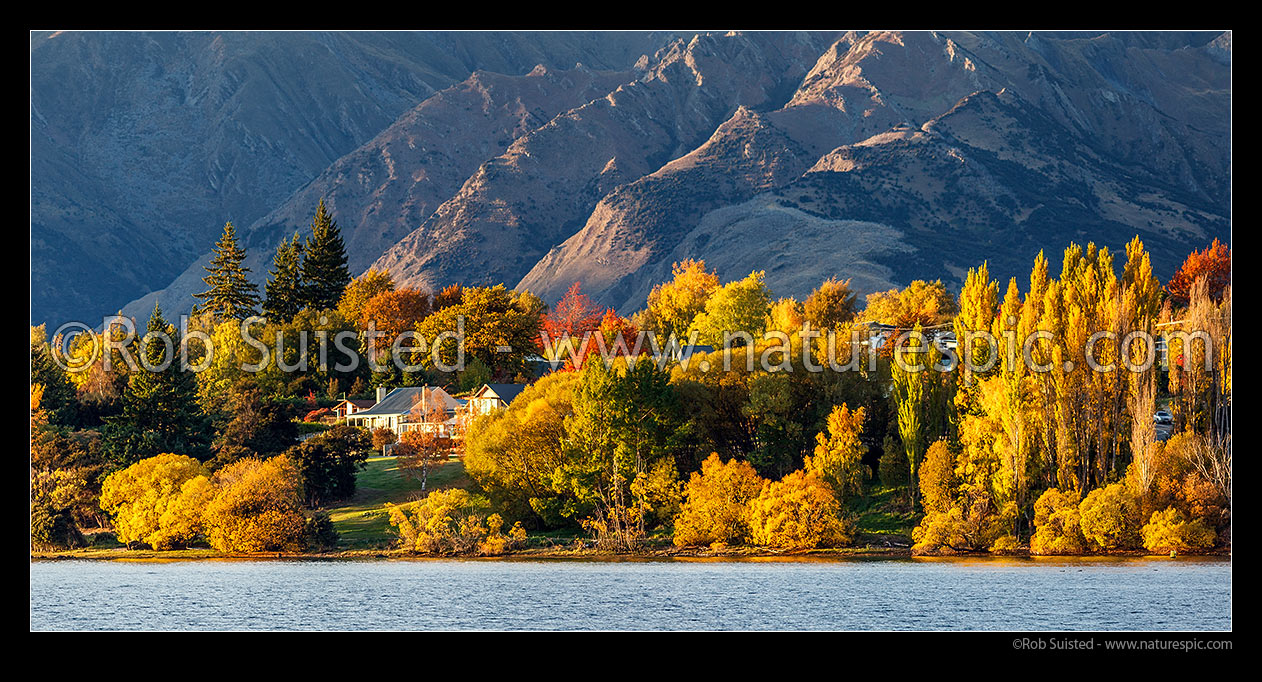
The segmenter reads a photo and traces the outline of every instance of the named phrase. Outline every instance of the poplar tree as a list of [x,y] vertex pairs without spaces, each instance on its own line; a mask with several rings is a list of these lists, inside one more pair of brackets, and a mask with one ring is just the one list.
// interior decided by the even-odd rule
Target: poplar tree
[[983,377],[990,372],[975,372],[974,368],[986,367],[996,350],[982,338],[970,338],[970,333],[988,332],[992,327],[998,306],[998,283],[990,279],[987,261],[978,268],[969,270],[960,295],[959,311],[953,323],[960,360],[960,367],[957,373],[966,403],[975,403],[974,384],[980,373]]
[[351,278],[347,263],[344,243],[337,225],[321,198],[312,225],[312,235],[307,239],[303,256],[302,271],[305,306],[318,310],[335,308]]
[[283,323],[291,319],[302,309],[304,300],[303,264],[302,260],[303,246],[299,239],[299,235],[295,233],[291,241],[283,240],[277,250],[265,289],[266,298],[263,304],[264,315],[272,322]]
[[[157,305],[146,327],[146,335],[156,334],[140,344],[143,362],[138,358],[136,371],[132,373],[122,396],[122,413],[107,419],[105,431],[106,448],[113,465],[122,468],[143,459],[163,453],[173,453],[191,456],[203,460],[209,457],[209,423],[198,403],[195,375],[180,366],[178,357],[180,342],[177,330],[164,319]],[[161,338],[162,334],[171,340],[170,346]]]
[[257,285],[249,281],[247,274],[251,271],[242,265],[246,254],[237,241],[234,227],[231,222],[226,222],[223,234],[215,247],[210,266],[205,268],[209,274],[202,279],[209,287],[209,291],[193,295],[204,302],[194,308],[194,313],[211,313],[221,319],[243,319],[256,314],[259,301]]

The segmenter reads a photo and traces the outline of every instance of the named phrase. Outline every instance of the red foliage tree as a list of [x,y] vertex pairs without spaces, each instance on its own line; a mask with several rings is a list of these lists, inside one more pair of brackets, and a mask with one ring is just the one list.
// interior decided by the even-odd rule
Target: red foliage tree
[[[628,357],[636,354],[636,343],[639,330],[631,321],[618,315],[611,307],[604,314],[599,329],[608,350],[613,351],[613,355]],[[650,351],[642,345],[638,352],[642,354]]]
[[1208,279],[1208,292],[1213,299],[1219,300],[1224,289],[1231,281],[1231,252],[1229,247],[1215,239],[1210,247],[1202,251],[1196,251],[1189,255],[1179,270],[1166,285],[1166,290],[1177,305],[1188,305],[1191,288],[1197,279],[1204,277]]
[[542,327],[555,351],[564,354],[564,340],[568,337],[573,346],[574,354],[566,358],[566,369],[575,369],[581,367],[586,355],[595,350],[595,338],[584,339],[588,335],[599,330],[603,316],[602,309],[581,292],[580,284],[576,281],[563,297],[543,319]]

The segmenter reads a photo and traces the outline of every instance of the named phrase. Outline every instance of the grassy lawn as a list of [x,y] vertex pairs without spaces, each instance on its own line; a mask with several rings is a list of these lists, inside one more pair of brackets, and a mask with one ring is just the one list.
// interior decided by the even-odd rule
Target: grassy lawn
[[[367,468],[358,474],[356,492],[352,498],[341,505],[327,509],[340,536],[339,549],[387,549],[395,543],[396,538],[390,526],[384,506],[387,502],[396,504],[408,502],[423,496],[419,482],[407,478],[397,467],[395,457],[374,457],[367,460]],[[425,491],[449,488],[469,488],[475,485],[465,473],[462,461],[453,460],[430,472]]]
[[865,490],[864,495],[851,501],[851,511],[858,516],[858,529],[861,534],[876,536],[873,540],[889,540],[895,542],[910,543],[911,532],[919,520],[919,515],[908,512],[905,490],[876,485],[872,485]]

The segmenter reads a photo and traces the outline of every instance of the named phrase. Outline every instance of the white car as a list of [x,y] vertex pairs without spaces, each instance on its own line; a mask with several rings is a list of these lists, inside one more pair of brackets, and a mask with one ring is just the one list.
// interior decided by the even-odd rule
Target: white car
[[1156,412],[1153,417],[1155,423],[1165,425],[1172,424],[1173,418],[1171,414],[1164,410]]

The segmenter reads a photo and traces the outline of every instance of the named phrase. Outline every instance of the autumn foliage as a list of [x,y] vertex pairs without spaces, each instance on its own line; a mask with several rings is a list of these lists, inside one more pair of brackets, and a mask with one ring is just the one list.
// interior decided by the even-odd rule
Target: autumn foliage
[[461,489],[452,489],[432,492],[422,500],[397,506],[387,503],[386,507],[392,524],[399,536],[405,550],[431,554],[473,554],[494,555],[519,546],[526,540],[526,534],[520,524],[515,524],[507,533],[503,533],[503,521],[499,514],[489,513],[490,505],[485,498]]
[[591,333],[599,330],[604,316],[602,309],[581,292],[581,285],[576,281],[563,297],[542,320],[542,330],[547,336],[553,348],[544,350],[553,354],[566,356],[565,369],[570,370],[580,369],[589,354],[595,350],[595,342]]
[[138,462],[109,476],[102,487],[101,508],[112,515],[117,539],[128,544],[144,544],[159,550],[174,549],[205,541],[221,552],[300,551],[308,546],[308,518],[303,509],[304,481],[293,461],[284,455],[264,460],[250,458],[238,461],[211,475],[196,459],[167,452]]
[[844,546],[853,540],[854,526],[845,518],[841,504],[830,485],[816,474],[798,469],[784,477],[781,481],[768,483],[750,506],[750,519],[754,542],[762,546],[794,550]]
[[692,473],[685,489],[686,500],[679,515],[675,518],[674,542],[677,546],[724,544],[745,544],[751,540],[752,534],[749,518],[749,504],[758,496],[765,482],[748,462],[733,459],[724,464],[717,454],[713,453],[702,463],[701,471]]
[[1229,247],[1215,239],[1212,245],[1201,251],[1196,251],[1189,255],[1180,268],[1166,285],[1166,291],[1177,305],[1188,305],[1192,287],[1199,278],[1206,278],[1210,297],[1219,300],[1223,291],[1231,282],[1231,251]]
[[186,546],[202,533],[201,510],[213,494],[209,481],[209,473],[196,459],[178,454],[166,453],[141,461],[123,470],[111,474],[102,485],[101,508],[113,516],[116,536],[124,544],[142,543],[159,550]]
[[265,460],[251,459],[242,460],[216,473],[213,482],[218,492],[205,508],[204,519],[207,537],[212,547],[223,552],[300,551],[306,547],[306,518],[303,512],[304,498],[303,480],[296,465],[289,457],[282,455]]
[[383,336],[378,339],[378,351],[387,346],[402,333],[411,330],[431,312],[430,296],[416,289],[404,288],[377,293],[366,302],[360,314],[359,322],[361,327],[366,329],[371,325]]

